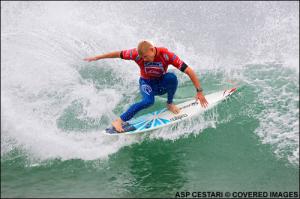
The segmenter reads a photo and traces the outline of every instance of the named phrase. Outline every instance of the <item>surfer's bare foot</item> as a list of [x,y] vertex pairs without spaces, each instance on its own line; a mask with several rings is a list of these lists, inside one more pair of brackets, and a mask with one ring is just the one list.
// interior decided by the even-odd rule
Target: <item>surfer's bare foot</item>
[[169,110],[175,114],[177,114],[181,111],[180,110],[175,104],[171,103],[172,104],[167,104],[167,106],[168,110]]
[[123,122],[121,118],[120,118],[116,119],[116,120],[112,122],[112,126],[115,128],[118,133],[124,132],[124,129],[122,127],[122,122]]

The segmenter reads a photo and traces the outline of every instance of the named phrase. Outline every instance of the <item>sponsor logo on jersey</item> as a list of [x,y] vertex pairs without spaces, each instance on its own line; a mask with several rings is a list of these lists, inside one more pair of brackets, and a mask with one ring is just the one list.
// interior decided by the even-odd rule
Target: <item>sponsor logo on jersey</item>
[[164,57],[166,61],[169,61],[169,56],[167,54],[163,54]]
[[163,67],[163,66],[162,62],[145,62],[144,65],[146,67]]
[[161,71],[155,70],[157,69],[151,69],[153,70],[149,69],[151,70],[146,70],[148,74],[154,74],[161,75],[162,74]]
[[144,65],[144,69],[145,73],[151,76],[159,77],[160,76],[164,74],[165,73],[162,62],[145,62]]

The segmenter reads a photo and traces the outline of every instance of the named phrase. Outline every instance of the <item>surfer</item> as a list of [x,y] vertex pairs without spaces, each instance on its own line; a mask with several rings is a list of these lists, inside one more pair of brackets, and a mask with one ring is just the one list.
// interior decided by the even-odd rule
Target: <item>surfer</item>
[[123,132],[122,123],[131,119],[137,112],[154,104],[154,96],[167,93],[167,108],[176,115],[180,112],[179,108],[173,103],[173,98],[177,88],[178,82],[176,75],[173,73],[167,72],[168,65],[171,64],[189,76],[196,89],[196,99],[199,100],[202,107],[207,108],[208,103],[204,95],[199,81],[194,71],[174,53],[163,47],[156,47],[150,41],[143,41],[139,42],[137,48],[127,50],[117,51],[86,58],[83,60],[89,62],[107,58],[118,58],[135,61],[140,67],[140,76],[139,82],[140,92],[142,96],[142,100],[141,101],[130,106],[128,110],[122,114],[119,118],[112,122],[113,127],[119,132]]

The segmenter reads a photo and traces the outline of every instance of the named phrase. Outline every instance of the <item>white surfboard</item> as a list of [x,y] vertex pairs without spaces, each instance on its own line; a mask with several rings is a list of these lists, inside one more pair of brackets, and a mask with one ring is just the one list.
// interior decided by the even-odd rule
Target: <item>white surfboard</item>
[[105,130],[104,133],[108,135],[118,135],[135,134],[150,131],[167,126],[171,125],[189,118],[201,113],[213,107],[220,102],[224,100],[234,93],[238,88],[233,88],[221,91],[206,95],[205,94],[206,101],[207,99],[208,104],[207,108],[203,108],[198,100],[193,99],[176,105],[180,109],[180,113],[175,114],[164,108],[163,109],[134,118],[126,122],[122,125],[125,132],[119,133],[112,127]]

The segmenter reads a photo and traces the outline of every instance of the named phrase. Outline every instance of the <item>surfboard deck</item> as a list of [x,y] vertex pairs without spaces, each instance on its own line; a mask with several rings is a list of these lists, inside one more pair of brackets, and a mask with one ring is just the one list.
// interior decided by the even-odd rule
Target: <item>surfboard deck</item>
[[165,108],[134,118],[128,121],[123,123],[122,126],[125,132],[119,133],[117,132],[114,127],[112,127],[105,129],[104,133],[108,135],[122,135],[135,134],[150,131],[167,126],[182,121],[207,110],[213,107],[220,102],[224,100],[234,93],[238,88],[231,88],[231,89],[220,91],[206,95],[204,96],[208,102],[207,108],[203,108],[198,100],[191,100],[175,105],[180,109],[180,113],[176,114],[171,112]]

